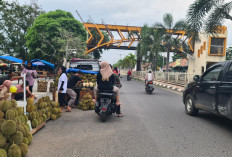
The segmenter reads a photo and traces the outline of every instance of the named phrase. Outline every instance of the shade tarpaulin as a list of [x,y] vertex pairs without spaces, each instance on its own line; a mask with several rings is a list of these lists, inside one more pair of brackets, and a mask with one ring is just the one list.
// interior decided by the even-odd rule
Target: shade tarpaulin
[[54,69],[55,68],[54,64],[47,62],[48,61],[37,59],[31,60],[32,63],[37,62],[41,62],[45,64],[45,65],[50,67]]
[[22,60],[11,56],[0,56],[1,59],[5,59],[11,61],[18,63],[21,63],[22,65]]
[[98,72],[96,71],[90,71],[78,69],[73,69],[71,68],[66,71],[68,73],[72,72],[76,72],[81,71],[82,73],[93,74],[98,74]]

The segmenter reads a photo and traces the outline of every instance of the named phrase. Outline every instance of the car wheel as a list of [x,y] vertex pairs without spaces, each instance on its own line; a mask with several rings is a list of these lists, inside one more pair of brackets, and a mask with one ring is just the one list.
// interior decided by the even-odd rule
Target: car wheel
[[197,115],[199,111],[195,106],[194,100],[192,96],[189,94],[188,94],[185,99],[185,110],[188,115],[192,116],[196,116]]

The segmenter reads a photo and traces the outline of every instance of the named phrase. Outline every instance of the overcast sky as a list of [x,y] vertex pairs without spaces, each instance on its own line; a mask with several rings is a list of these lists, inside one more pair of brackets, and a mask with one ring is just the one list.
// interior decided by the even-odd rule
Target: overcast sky
[[[126,25],[137,26],[142,26],[145,24],[151,25],[157,22],[162,22],[163,15],[166,13],[172,13],[175,21],[186,18],[186,13],[188,8],[190,4],[194,2],[193,0],[38,0],[38,5],[42,7],[46,11],[50,11],[60,9],[71,12],[76,19],[80,20],[75,11],[77,10],[85,21],[87,21],[90,15],[93,19],[95,23],[102,23],[101,19],[104,19],[105,23],[110,24]],[[103,60],[106,60],[110,58],[112,59],[109,54],[115,53],[114,58],[111,62],[112,63],[120,57],[120,53],[122,58],[129,53],[134,51],[111,50],[103,55]],[[229,31],[228,39],[227,43],[227,47],[232,47],[232,21],[226,21],[225,24]],[[24,3],[30,3],[30,0],[18,0]],[[224,0],[227,1],[232,1],[230,0]]]

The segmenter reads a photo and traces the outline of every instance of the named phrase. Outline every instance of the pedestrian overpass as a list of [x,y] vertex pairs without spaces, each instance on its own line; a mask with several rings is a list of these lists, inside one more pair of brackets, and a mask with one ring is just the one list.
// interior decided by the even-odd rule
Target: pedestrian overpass
[[[135,50],[137,45],[135,42],[141,40],[141,31],[142,27],[133,26],[113,25],[100,24],[88,23],[83,23],[83,24],[88,32],[87,47],[85,54],[88,54],[99,48],[115,49],[134,50]],[[192,53],[194,50],[193,51],[192,41],[192,37],[189,38],[186,34],[186,31],[182,30],[178,30],[180,31],[176,31],[172,34],[174,35],[180,40],[182,39],[185,43],[186,39]],[[101,38],[97,44],[93,44],[92,42],[94,38],[95,38],[91,32],[91,30],[95,30],[99,34]],[[109,35],[110,39],[108,42],[104,43],[103,44],[104,36],[102,32],[102,31],[106,32]],[[176,49],[178,49],[181,51],[183,51],[182,47],[180,47]],[[170,30],[171,34],[174,30]],[[123,43],[127,43],[128,44],[123,44]]]

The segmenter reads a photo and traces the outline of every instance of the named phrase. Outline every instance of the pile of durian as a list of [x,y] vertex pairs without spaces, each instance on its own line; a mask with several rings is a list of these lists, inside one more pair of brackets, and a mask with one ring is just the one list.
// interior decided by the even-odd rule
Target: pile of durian
[[91,94],[88,93],[82,97],[84,98],[79,102],[78,107],[78,108],[84,110],[82,111],[93,110],[95,107]]
[[31,121],[32,128],[35,128],[44,122],[51,118],[53,120],[55,120],[61,116],[62,114],[59,107],[59,103],[57,103],[51,100],[49,96],[47,96],[39,99],[37,103],[34,104],[33,99],[31,98],[27,99],[27,111],[29,114],[29,118]]
[[32,141],[33,136],[30,132],[30,126],[27,124],[28,118],[25,114],[24,116],[24,111],[22,107],[17,107],[17,103],[14,99],[10,101],[1,101],[0,104],[0,157],[23,157],[27,154],[28,150],[28,146]]
[[81,89],[85,90],[85,88],[92,87],[96,86],[96,81],[97,75],[95,74],[83,74],[79,77],[83,80],[83,83],[78,83],[77,82],[76,87],[84,87]]

